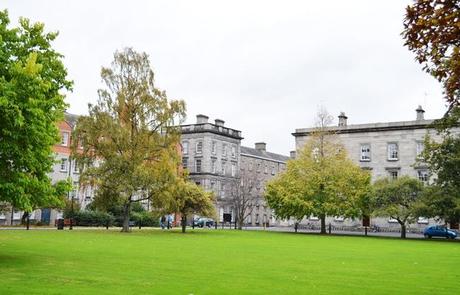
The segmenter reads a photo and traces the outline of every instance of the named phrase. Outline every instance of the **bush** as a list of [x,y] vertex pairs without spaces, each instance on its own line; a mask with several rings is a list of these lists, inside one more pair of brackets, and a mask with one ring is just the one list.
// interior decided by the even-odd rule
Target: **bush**
[[74,212],[74,217],[75,225],[80,226],[112,226],[114,223],[115,219],[111,214],[103,212],[97,211],[80,211],[78,212]]
[[134,221],[138,227],[140,223],[142,226],[153,227],[159,227],[159,217],[158,215],[151,212],[143,211],[145,212],[132,212],[131,215],[131,220]]

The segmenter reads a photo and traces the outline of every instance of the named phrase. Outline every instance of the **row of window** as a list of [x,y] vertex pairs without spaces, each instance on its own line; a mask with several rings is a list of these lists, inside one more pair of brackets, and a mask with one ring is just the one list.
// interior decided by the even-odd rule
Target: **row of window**
[[[428,170],[424,169],[420,169],[418,170],[417,171],[417,178],[424,183],[427,184],[429,180],[429,174]],[[399,170],[397,169],[393,170],[391,169],[387,172],[389,172],[389,177],[393,179],[397,179],[399,175]]]
[[[60,164],[60,172],[65,172],[69,171],[69,162],[68,158],[62,158]],[[73,162],[73,172],[75,173],[79,173],[79,168],[75,160]]]
[[[227,166],[225,162],[223,160],[221,167],[221,169],[222,170],[218,171],[217,166],[217,159],[212,159],[211,162],[211,169],[210,173],[217,174],[226,175],[227,173]],[[199,173],[203,172],[202,165],[202,159],[195,159],[194,171],[192,172]],[[230,167],[230,172],[232,177],[236,177],[237,168],[236,164],[232,163]],[[184,169],[188,169],[190,170],[188,166],[188,158],[184,157],[182,159],[182,165]]]
[[[203,141],[197,141],[196,144],[195,149],[195,153],[198,154],[202,154],[203,152]],[[188,155],[189,153],[189,142],[187,141],[183,141],[182,144],[182,151],[184,155]],[[212,141],[211,146],[211,153],[215,155],[217,154],[217,145],[218,145],[217,141]],[[223,143],[225,144],[222,144],[222,156],[225,157],[227,156],[228,148],[227,144]],[[236,159],[236,156],[237,150],[235,145],[231,145],[231,156]]]
[[[397,142],[392,142],[387,144],[387,159],[390,161],[395,161],[399,160],[399,147]],[[360,151],[360,161],[371,161],[371,145],[366,143],[367,144],[361,144]],[[416,156],[419,157],[423,151],[424,149],[424,143],[421,141],[417,141],[416,144]]]
[[[257,172],[261,172],[262,170],[262,165],[261,163],[257,163],[256,173]],[[275,175],[276,174],[276,170],[275,165],[272,165],[271,168],[271,175]],[[266,163],[264,166],[264,173],[267,174],[269,173],[269,167]],[[251,161],[247,166],[249,171],[253,171],[253,164]],[[242,165],[242,170],[244,170],[244,168]]]

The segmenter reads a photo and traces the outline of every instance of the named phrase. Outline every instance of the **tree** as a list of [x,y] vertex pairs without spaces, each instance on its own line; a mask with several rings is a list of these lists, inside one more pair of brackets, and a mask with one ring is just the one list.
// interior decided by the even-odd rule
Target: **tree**
[[288,162],[286,171],[280,174],[268,183],[265,195],[268,205],[273,209],[278,217],[285,218],[293,217],[300,220],[307,216],[314,215],[319,217],[321,221],[321,233],[326,233],[326,227],[325,220],[326,216],[336,216],[353,217],[362,215],[360,209],[361,200],[368,195],[370,186],[370,174],[353,163],[348,157],[344,147],[336,141],[335,136],[328,132],[327,124],[330,120],[330,116],[324,111],[320,111],[316,130],[295,159]]
[[415,222],[417,217],[419,217],[417,208],[418,208],[423,197],[424,188],[423,183],[417,179],[406,176],[395,179],[384,178],[377,180],[374,184],[374,195],[376,207],[376,214],[389,216],[397,221],[401,227],[401,238],[406,238],[406,228],[409,223]]
[[170,201],[167,211],[181,214],[181,221],[182,233],[185,233],[186,230],[187,216],[194,214],[210,217],[214,217],[215,214],[214,199],[213,193],[204,191],[203,188],[188,180],[186,175],[180,178],[179,178],[176,184],[170,187],[171,189],[170,193],[173,197]]
[[111,68],[102,68],[101,77],[107,88],[98,91],[99,97],[97,105],[89,105],[89,115],[80,117],[76,125],[74,137],[78,139],[72,142],[73,156],[84,169],[80,177],[82,184],[96,187],[95,205],[103,208],[118,204],[123,205],[123,232],[129,232],[129,219],[132,203],[146,200],[160,207],[165,201],[160,197],[163,189],[174,182],[180,162],[178,149],[180,136],[177,126],[185,116],[185,103],[180,100],[169,100],[164,92],[154,86],[154,76],[147,53],[138,53],[126,47],[123,51],[115,53]]
[[0,11],[0,169],[0,202],[7,202],[15,208],[29,212],[40,207],[54,207],[63,205],[61,188],[66,187],[61,185],[57,187],[53,186],[48,175],[54,163],[53,145],[60,140],[57,123],[64,118],[64,111],[66,107],[62,91],[71,90],[72,82],[66,79],[67,73],[62,61],[63,56],[52,48],[51,43],[57,38],[57,33],[45,33],[43,23],[32,23],[27,19],[21,17],[18,28],[9,28],[9,19],[7,11]]
[[459,104],[460,96],[460,26],[458,25],[460,16],[460,2],[457,0],[415,0],[413,4],[407,7],[404,23],[404,30],[402,34],[405,41],[405,45],[416,54],[416,60],[423,65],[423,69],[429,73],[443,85],[445,97],[451,108]]
[[240,176],[232,183],[231,194],[233,205],[235,209],[236,219],[237,225],[239,230],[242,230],[243,225],[246,218],[252,214],[255,204],[257,201],[257,196],[256,189],[260,183],[260,179],[257,177],[257,173],[250,173],[247,169],[240,172]]
[[427,136],[424,143],[425,147],[420,160],[428,165],[431,174],[435,176],[433,185],[431,185],[427,191],[424,200],[424,205],[422,209],[424,216],[437,218],[453,224],[458,223],[460,219],[460,137],[450,134],[449,129],[444,129],[443,134],[443,141],[437,142]]

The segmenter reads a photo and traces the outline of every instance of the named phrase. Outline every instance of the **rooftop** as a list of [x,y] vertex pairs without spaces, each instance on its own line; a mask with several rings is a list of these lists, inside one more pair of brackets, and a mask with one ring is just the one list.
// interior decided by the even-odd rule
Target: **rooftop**
[[241,154],[244,155],[270,160],[285,163],[290,159],[290,157],[274,153],[268,152],[253,148],[241,146]]

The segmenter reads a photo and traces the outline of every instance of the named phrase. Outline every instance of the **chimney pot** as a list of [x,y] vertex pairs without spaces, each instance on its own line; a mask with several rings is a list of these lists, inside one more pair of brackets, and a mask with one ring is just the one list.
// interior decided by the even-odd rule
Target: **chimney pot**
[[258,142],[260,143],[255,143],[255,148],[256,150],[265,152],[266,150],[266,143],[264,142]]
[[291,159],[295,159],[296,157],[296,151],[290,151],[290,157]]
[[346,116],[344,112],[340,112],[340,115],[338,116],[339,120],[338,126],[347,126],[347,121],[348,117]]
[[425,111],[423,109],[421,105],[420,104],[416,110],[416,120],[424,120],[424,115]]
[[219,119],[215,119],[215,125],[220,126],[224,126],[225,122],[224,120]]
[[205,115],[199,114],[195,117],[197,118],[197,124],[209,123],[208,122],[209,117]]

